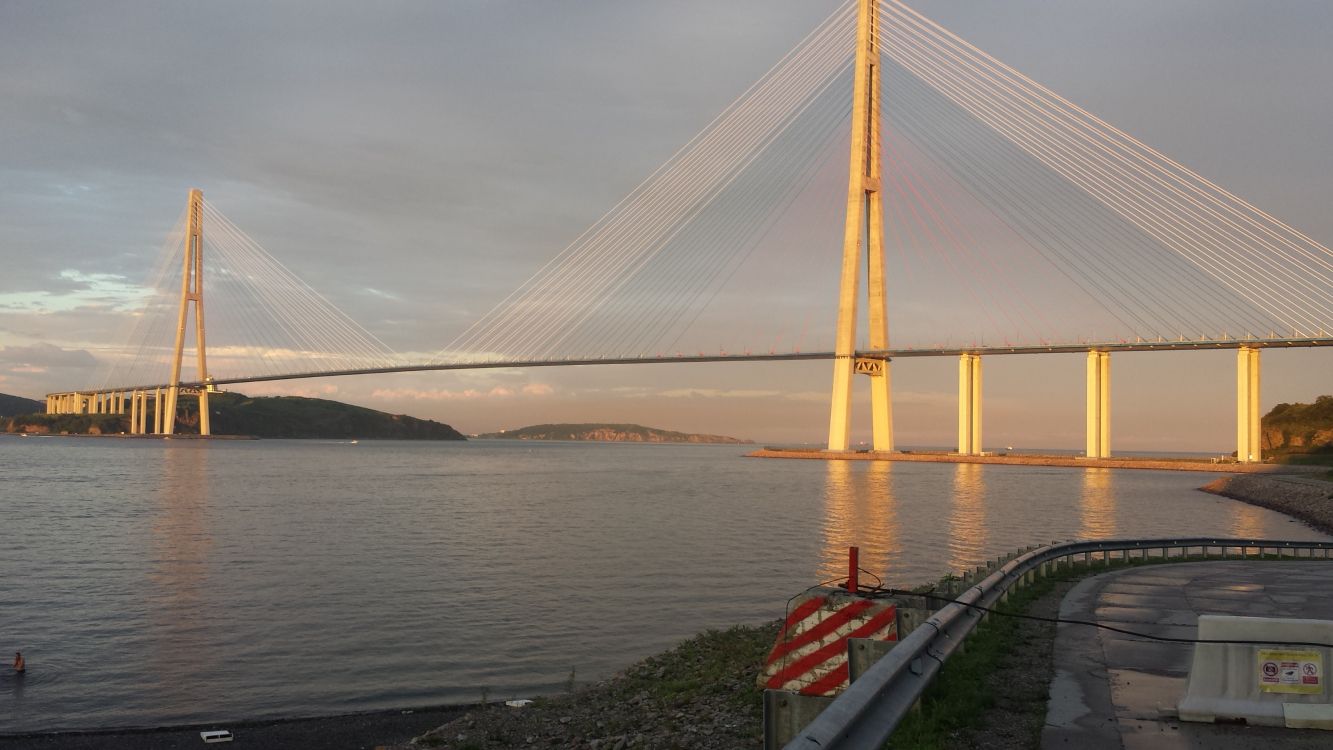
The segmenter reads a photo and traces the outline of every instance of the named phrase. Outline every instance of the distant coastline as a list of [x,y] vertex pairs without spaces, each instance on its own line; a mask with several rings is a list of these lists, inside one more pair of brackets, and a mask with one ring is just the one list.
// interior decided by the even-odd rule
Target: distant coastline
[[534,425],[511,430],[474,435],[479,439],[535,440],[561,441],[673,443],[720,444],[753,444],[752,440],[718,435],[677,432],[634,424],[587,423],[583,424],[550,424]]
[[[236,392],[218,392],[210,396],[211,431],[216,438],[374,439],[417,440],[466,440],[465,436],[447,424],[399,414],[393,414],[331,400],[289,396],[251,397]],[[129,432],[129,414],[53,414],[33,413],[0,418],[0,432],[46,435],[121,435]],[[196,401],[182,398],[178,412],[178,433],[172,438],[197,438],[199,415]],[[156,434],[124,437],[157,438]]]

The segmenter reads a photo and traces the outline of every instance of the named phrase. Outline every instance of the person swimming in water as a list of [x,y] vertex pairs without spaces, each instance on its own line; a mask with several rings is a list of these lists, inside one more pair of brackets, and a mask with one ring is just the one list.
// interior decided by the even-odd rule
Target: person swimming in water
[[20,652],[16,650],[13,665],[14,670],[19,674],[24,674],[26,670],[25,660]]

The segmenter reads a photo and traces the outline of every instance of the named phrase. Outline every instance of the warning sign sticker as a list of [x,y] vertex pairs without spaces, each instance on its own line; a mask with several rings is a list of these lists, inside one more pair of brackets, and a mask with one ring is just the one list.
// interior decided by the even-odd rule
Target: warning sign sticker
[[1258,680],[1261,691],[1276,693],[1317,694],[1323,692],[1323,675],[1322,654],[1318,651],[1275,650],[1261,649],[1257,652]]

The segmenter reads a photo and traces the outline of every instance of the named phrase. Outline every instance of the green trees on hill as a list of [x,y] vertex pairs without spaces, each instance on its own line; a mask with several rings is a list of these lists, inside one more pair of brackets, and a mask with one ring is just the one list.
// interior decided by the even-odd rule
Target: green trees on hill
[[[280,438],[466,440],[464,436],[447,424],[403,415],[396,415],[330,400],[296,397],[253,397],[227,392],[210,395],[211,430],[214,435],[244,435],[269,438]],[[84,434],[113,434],[127,432],[129,428],[128,415],[58,415],[33,414],[0,421],[0,428],[10,432],[34,432]],[[178,432],[197,432],[199,419],[197,400],[192,397],[181,397],[178,407]]]

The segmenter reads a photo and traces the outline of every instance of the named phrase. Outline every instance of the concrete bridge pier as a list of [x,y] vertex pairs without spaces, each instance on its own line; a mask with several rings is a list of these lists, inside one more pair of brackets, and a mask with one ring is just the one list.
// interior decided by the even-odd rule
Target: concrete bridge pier
[[983,452],[982,445],[982,368],[980,354],[960,354],[959,365],[958,431],[958,453],[962,455],[979,455]]
[[1086,447],[1086,458],[1107,458],[1111,456],[1110,443],[1110,353],[1105,351],[1089,351],[1087,356]]
[[1237,461],[1245,463],[1262,461],[1260,401],[1260,349],[1253,347],[1242,347],[1237,350]]
[[160,387],[154,390],[153,400],[154,408],[154,434],[164,434],[164,418],[165,410],[164,395]]

